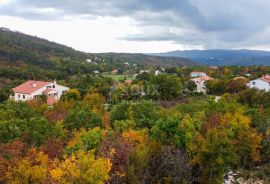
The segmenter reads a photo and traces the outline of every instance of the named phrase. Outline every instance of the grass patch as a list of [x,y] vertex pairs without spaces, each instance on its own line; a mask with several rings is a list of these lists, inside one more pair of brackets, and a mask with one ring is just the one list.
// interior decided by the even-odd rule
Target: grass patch
[[111,74],[107,74],[102,76],[107,77],[114,79],[112,80],[121,81],[127,79],[131,79],[132,81],[133,77],[132,75],[119,75],[121,74],[117,75]]

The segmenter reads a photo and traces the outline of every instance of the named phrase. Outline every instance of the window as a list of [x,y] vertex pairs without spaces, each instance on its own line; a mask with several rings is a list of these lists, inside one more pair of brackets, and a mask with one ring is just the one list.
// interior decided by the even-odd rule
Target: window
[[23,95],[23,99],[25,99],[25,95]]
[[52,88],[55,88],[55,85],[53,85]]
[[252,82],[252,85],[255,85],[256,83],[257,82]]
[[20,94],[18,94],[18,98],[20,98]]

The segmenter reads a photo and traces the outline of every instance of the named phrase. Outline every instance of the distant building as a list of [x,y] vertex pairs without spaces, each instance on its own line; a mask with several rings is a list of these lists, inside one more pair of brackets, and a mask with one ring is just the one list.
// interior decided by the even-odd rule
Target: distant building
[[129,66],[129,63],[127,62],[123,63],[127,66]]
[[255,88],[261,90],[265,90],[263,91],[269,92],[270,90],[270,75],[266,75],[264,76],[263,76],[260,78],[253,80],[248,83],[247,84],[248,87],[251,88]]
[[86,59],[86,62],[91,63],[93,61],[90,59]]
[[156,70],[155,73],[156,76],[162,73],[161,72],[160,70]]
[[209,66],[210,69],[218,69],[218,67],[216,66]]
[[199,77],[191,79],[191,80],[195,82],[197,89],[196,87],[196,92],[202,93],[206,93],[207,90],[205,84],[206,81],[212,80],[214,79],[208,76],[201,76],[203,77]]
[[139,74],[148,73],[152,72],[149,70],[140,70]]
[[112,74],[117,74],[118,72],[117,68],[116,70],[115,68],[113,71],[112,69]]
[[91,59],[86,59],[86,62],[89,63],[97,65],[97,63],[92,61]]
[[51,82],[37,81],[30,80],[12,89],[14,95],[10,97],[16,101],[26,101],[31,100],[37,98],[42,95],[46,95],[47,97],[47,101],[48,105],[52,105],[60,99],[61,95],[65,92],[69,90],[69,88],[58,84],[57,85],[56,81]]
[[191,74],[190,74],[192,78],[201,77],[207,76],[207,74],[203,72],[197,71],[193,71],[195,72],[191,72]]
[[101,73],[97,70],[93,71],[94,74],[98,74]]

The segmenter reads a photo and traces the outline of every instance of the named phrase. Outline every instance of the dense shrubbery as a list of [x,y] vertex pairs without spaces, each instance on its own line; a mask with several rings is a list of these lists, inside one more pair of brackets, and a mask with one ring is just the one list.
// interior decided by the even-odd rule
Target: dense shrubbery
[[[27,103],[8,101],[0,105],[0,174],[1,182],[7,183],[14,181],[18,183],[28,182],[35,183],[54,182],[63,183],[68,181],[72,183],[102,183],[106,181],[112,183],[157,183],[161,182],[174,183],[189,183],[193,182],[206,183],[221,183],[225,172],[237,169],[252,169],[261,164],[269,164],[270,143],[269,138],[270,124],[269,107],[267,103],[256,106],[260,101],[253,100],[248,103],[241,100],[245,91],[232,95],[226,94],[217,102],[211,97],[202,100],[190,97],[187,101],[169,109],[164,109],[156,103],[148,100],[130,101],[124,101],[114,105],[106,111],[104,107],[105,99],[100,93],[90,92],[82,97],[78,97],[76,89],[51,108],[48,108],[40,102],[31,102]],[[257,97],[262,101],[269,93],[263,93]]]

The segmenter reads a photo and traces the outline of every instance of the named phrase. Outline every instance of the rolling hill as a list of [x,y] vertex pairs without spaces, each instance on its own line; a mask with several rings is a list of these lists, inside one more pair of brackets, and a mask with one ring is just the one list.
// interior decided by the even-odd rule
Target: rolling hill
[[92,54],[96,57],[100,57],[103,58],[107,61],[110,61],[110,63],[118,64],[122,64],[126,62],[128,62],[131,64],[138,64],[148,66],[161,66],[165,67],[176,66],[192,66],[199,65],[189,59],[188,59],[180,57],[154,56],[142,54],[124,53],[103,53],[99,54]]
[[[10,66],[17,67],[24,67],[31,66],[34,68],[42,70],[46,69],[52,71],[59,70],[70,75],[78,73],[86,73],[90,71],[98,69],[103,70],[110,70],[113,65],[128,62],[136,64],[155,66],[181,66],[185,65],[189,66],[197,64],[188,59],[173,57],[167,57],[151,56],[140,54],[131,54],[113,53],[97,54],[81,52],[73,49],[73,48],[58,44],[47,40],[17,32],[15,32],[5,28],[0,28],[0,66],[6,67]],[[98,63],[99,65],[90,64],[86,62],[87,58],[95,59],[96,58],[102,58],[102,62]],[[107,66],[104,66],[105,62]]]
[[183,57],[188,58],[194,61],[204,65],[231,66],[235,65],[238,66],[262,65],[269,66],[270,64],[270,51],[250,50],[245,49],[239,50],[222,50],[216,49],[218,50],[193,50],[175,51],[163,53],[158,53],[150,54],[148,55],[175,57]]

